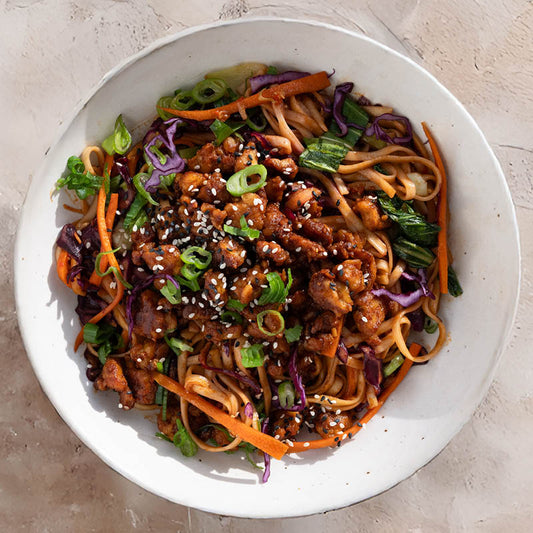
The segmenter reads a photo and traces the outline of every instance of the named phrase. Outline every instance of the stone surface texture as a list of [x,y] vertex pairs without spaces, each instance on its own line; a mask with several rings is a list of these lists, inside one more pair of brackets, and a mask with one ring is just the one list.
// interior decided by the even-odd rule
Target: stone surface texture
[[[54,532],[58,531],[113,532],[139,531],[214,532],[365,532],[528,531],[533,531],[533,366],[531,362],[533,299],[533,2],[524,0],[481,1],[477,0],[272,0],[266,4],[257,0],[177,0],[131,1],[0,0],[0,112],[5,126],[0,129],[0,206],[1,220],[0,347],[0,531]],[[513,334],[488,395],[471,420],[440,455],[412,477],[386,493],[346,509],[300,519],[253,521],[211,515],[167,502],[135,486],[105,465],[73,435],[43,394],[26,358],[18,330],[12,286],[13,242],[20,210],[33,173],[74,106],[111,67],[156,39],[194,25],[218,20],[261,15],[321,20],[364,33],[409,56],[430,71],[460,99],[480,125],[501,162],[516,205],[521,234],[523,273],[519,311]]]

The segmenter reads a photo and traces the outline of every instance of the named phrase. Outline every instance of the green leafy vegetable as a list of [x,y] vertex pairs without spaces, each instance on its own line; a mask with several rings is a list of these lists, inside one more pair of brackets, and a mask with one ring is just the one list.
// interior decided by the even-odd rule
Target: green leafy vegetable
[[242,363],[245,368],[250,368],[259,367],[263,366],[264,362],[264,357],[263,348],[262,344],[255,344],[248,347],[242,347],[241,352]]
[[401,200],[397,195],[390,199],[382,190],[377,193],[379,203],[384,212],[388,215],[391,220],[398,224],[401,231],[410,241],[423,246],[433,246],[440,229],[438,225],[427,222],[421,214],[415,211],[409,203]]
[[248,224],[244,215],[241,215],[240,222],[241,228],[236,228],[227,224],[224,224],[223,228],[225,232],[232,235],[246,238],[255,239],[260,236],[260,231],[256,229],[250,228]]
[[169,442],[172,442],[176,448],[178,448],[185,457],[191,457],[197,454],[198,448],[196,444],[178,417],[176,420],[177,431],[172,440],[163,433],[157,432],[155,435],[160,438]]
[[79,157],[71,156],[67,162],[67,167],[70,172],[68,175],[57,180],[56,185],[56,191],[66,186],[70,190],[75,191],[78,197],[83,200],[87,198],[88,196],[93,195],[99,190],[102,184],[103,178],[85,171],[85,166]]
[[415,268],[425,268],[431,265],[431,264],[435,258],[434,254],[428,249],[413,243],[402,237],[400,237],[391,245],[395,254],[406,261],[411,266]]
[[275,75],[279,73],[278,69],[274,66],[271,65],[267,67],[266,74],[273,75]]
[[109,155],[113,155],[115,153],[122,155],[130,148],[132,140],[131,134],[126,127],[121,114],[116,119],[114,131],[110,136],[106,138],[102,144],[102,146]]
[[308,140],[307,148],[300,156],[299,161],[299,165],[305,167],[328,172],[336,172],[339,166],[348,152],[362,136],[364,129],[368,125],[369,117],[367,113],[354,101],[350,97],[346,97],[343,105],[342,112],[348,124],[356,124],[362,128],[348,127],[348,132],[344,137],[339,137],[340,130],[335,120],[333,120],[328,131],[317,139]]
[[457,275],[455,271],[450,264],[448,267],[448,291],[451,296],[457,297],[463,294],[463,290],[458,279]]
[[300,339],[303,328],[303,326],[299,325],[286,329],[284,333],[285,339],[286,337],[287,342],[292,343],[297,341]]

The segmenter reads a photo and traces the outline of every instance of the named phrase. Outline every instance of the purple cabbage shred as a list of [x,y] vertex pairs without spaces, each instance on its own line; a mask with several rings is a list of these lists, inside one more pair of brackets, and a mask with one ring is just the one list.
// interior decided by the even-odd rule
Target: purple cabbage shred
[[[381,140],[391,144],[406,144],[412,141],[413,135],[412,127],[408,118],[404,116],[386,113],[375,118],[372,124],[365,130],[365,135],[370,136],[374,136],[379,140]],[[407,130],[406,136],[391,138],[382,128],[379,123],[382,120],[394,120],[403,122]]]
[[352,82],[348,82],[343,84],[336,86],[334,94],[334,99],[332,109],[333,117],[338,126],[340,131],[339,136],[344,137],[348,132],[348,125],[344,116],[342,112],[344,103],[347,96],[353,89],[354,84]]
[[419,286],[419,288],[408,293],[394,293],[389,290],[384,288],[372,289],[371,293],[378,297],[385,296],[398,303],[403,307],[408,307],[417,302],[420,298],[425,297],[435,298],[428,286],[427,281],[427,276],[425,270],[421,268],[422,269],[418,269],[418,274],[403,272],[401,277],[410,281],[416,282]]
[[382,361],[376,357],[372,347],[365,345],[361,345],[360,348],[363,352],[364,356],[364,366],[363,370],[365,378],[369,384],[375,388],[377,395],[380,391],[380,386],[382,379]]
[[253,77],[249,79],[251,94],[256,93],[268,85],[284,83],[308,76],[311,74],[307,72],[291,71],[287,71],[279,74],[266,74]]
[[59,247],[66,251],[71,257],[75,259],[77,263],[81,263],[82,259],[82,255],[83,243],[79,243],[74,236],[76,232],[75,227],[71,224],[66,224],[62,229],[56,243]]

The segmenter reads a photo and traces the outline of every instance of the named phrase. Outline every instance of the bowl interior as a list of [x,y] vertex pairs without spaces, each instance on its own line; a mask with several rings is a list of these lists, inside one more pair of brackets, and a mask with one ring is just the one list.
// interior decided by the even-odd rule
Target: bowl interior
[[[16,247],[16,291],[19,321],[29,357],[42,386],[61,416],[84,442],[115,470],[147,489],[170,500],[220,514],[250,517],[277,517],[303,515],[341,507],[375,495],[406,478],[434,457],[465,423],[486,392],[515,314],[519,277],[519,252],[515,214],[501,169],[477,126],[456,99],[430,75],[406,58],[362,36],[318,23],[254,19],[189,30],[150,47],[110,74],[65,129],[58,143],[50,150],[31,185],[23,212]],[[154,104],[160,96],[198,81],[205,72],[244,61],[259,61],[285,68],[312,71],[336,69],[333,84],[352,80],[359,91],[409,117],[415,126],[426,120],[438,140],[448,168],[451,214],[450,240],[456,269],[465,292],[461,298],[444,297],[440,312],[449,330],[449,342],[432,363],[414,368],[377,417],[354,440],[337,449],[312,452],[274,462],[270,481],[263,485],[257,472],[236,455],[202,453],[191,459],[184,458],[171,445],[155,438],[155,419],[142,412],[124,412],[118,408],[116,393],[95,393],[85,377],[84,358],[71,349],[79,327],[74,311],[75,296],[55,278],[52,248],[60,227],[72,218],[60,207],[63,198],[50,200],[50,193],[70,154],[79,154],[85,145],[103,140],[120,112],[129,124],[146,124],[155,114]]]

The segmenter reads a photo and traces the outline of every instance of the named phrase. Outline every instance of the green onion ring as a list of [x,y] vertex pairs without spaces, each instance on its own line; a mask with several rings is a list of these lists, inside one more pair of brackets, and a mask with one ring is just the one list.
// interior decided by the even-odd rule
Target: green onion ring
[[[233,196],[241,196],[246,193],[252,193],[257,191],[265,184],[267,177],[267,171],[266,166],[259,164],[246,167],[232,175],[227,181],[226,186],[229,193]],[[258,182],[249,184],[247,178],[254,175],[259,175],[260,177]]]
[[[283,317],[280,312],[273,310],[265,310],[257,315],[257,324],[260,331],[265,334],[269,336],[275,336],[283,332],[285,327],[285,322]],[[264,317],[269,314],[276,316],[280,321],[280,326],[278,330],[273,332],[267,330],[263,327]]]

